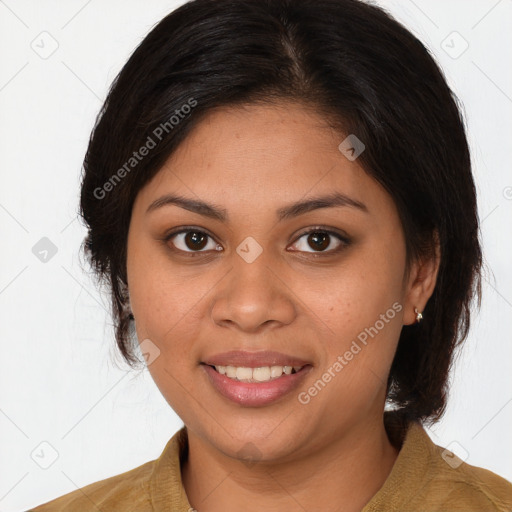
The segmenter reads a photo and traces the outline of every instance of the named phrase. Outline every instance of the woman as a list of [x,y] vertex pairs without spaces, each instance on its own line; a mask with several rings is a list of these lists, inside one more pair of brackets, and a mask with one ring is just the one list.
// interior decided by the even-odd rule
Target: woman
[[456,101],[437,65],[419,40],[381,9],[355,0],[197,0],[187,3],[162,20],[142,42],[115,80],[92,135],[85,160],[80,209],[89,231],[84,247],[98,276],[111,287],[117,343],[127,362],[136,365],[134,334],[152,376],[166,400],[185,424],[170,440],[159,459],[112,478],[97,482],[34,509],[38,511],[91,510],[165,510],[210,512],[235,510],[454,511],[512,510],[512,484],[485,469],[469,466],[432,442],[421,425],[437,421],[445,409],[448,373],[454,349],[468,336],[471,300],[480,296],[481,251],[475,191],[466,136]]

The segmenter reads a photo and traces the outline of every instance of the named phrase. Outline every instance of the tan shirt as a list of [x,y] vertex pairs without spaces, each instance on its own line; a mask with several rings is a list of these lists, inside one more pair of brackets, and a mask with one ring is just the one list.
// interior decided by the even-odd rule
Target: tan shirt
[[[490,471],[463,463],[449,452],[434,444],[419,423],[411,423],[395,463],[385,483],[361,512],[485,512],[489,511],[512,512],[512,484]],[[168,442],[160,457],[129,471],[88,485],[45,504],[30,510],[34,512],[106,512],[116,511],[129,512],[193,512],[181,482],[180,457],[186,456],[187,440],[186,429],[182,428]]]

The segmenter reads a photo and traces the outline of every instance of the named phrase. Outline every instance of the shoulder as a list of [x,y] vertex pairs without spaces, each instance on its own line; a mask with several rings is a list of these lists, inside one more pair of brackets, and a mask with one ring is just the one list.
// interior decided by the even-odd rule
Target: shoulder
[[467,464],[450,451],[434,443],[420,423],[413,422],[407,426],[406,433],[401,439],[399,453],[391,472],[383,486],[364,508],[362,512],[399,512],[416,510],[424,512],[512,512],[512,483],[488,470]]
[[159,458],[145,463],[133,469],[100,481],[92,483],[51,501],[31,509],[27,512],[98,512],[112,512],[116,511],[131,512],[152,512],[156,510],[168,510],[170,505],[172,510],[186,510],[190,509],[181,481],[180,466],[182,458],[186,456],[188,447],[186,427],[183,427],[175,433],[167,443]]
[[150,480],[156,461],[151,461],[131,470],[85,486],[44,504],[31,509],[27,512],[61,512],[73,510],[88,511],[99,510],[106,512],[117,510],[143,512],[152,510],[150,491]]
[[431,448],[432,454],[432,469],[428,486],[431,493],[438,494],[442,501],[443,507],[447,510],[468,510],[508,512],[512,511],[512,483],[492,472],[486,469],[467,464],[450,451],[442,447],[436,445],[432,442]]
[[432,510],[494,512],[512,512],[512,483],[492,472],[486,469],[468,464],[462,460],[449,450],[435,444],[421,425],[416,424],[411,427],[409,442],[413,442],[418,449],[416,453],[418,466],[423,468],[423,474],[418,476],[416,483],[417,487],[414,497],[411,497],[411,504],[427,503]]

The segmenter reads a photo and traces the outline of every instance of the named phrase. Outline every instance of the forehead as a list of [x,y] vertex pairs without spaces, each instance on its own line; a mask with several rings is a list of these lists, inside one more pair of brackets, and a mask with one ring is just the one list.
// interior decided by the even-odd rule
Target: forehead
[[310,109],[294,103],[277,105],[249,105],[216,109],[208,113],[196,126],[171,156],[163,167],[139,194],[138,201],[147,205],[159,195],[170,191],[201,198],[211,198],[220,204],[229,204],[235,208],[273,203],[284,204],[311,195],[339,191],[357,200],[383,208],[391,200],[388,195],[374,179],[367,175],[356,160],[351,161],[337,148],[347,136],[329,126],[328,122]]

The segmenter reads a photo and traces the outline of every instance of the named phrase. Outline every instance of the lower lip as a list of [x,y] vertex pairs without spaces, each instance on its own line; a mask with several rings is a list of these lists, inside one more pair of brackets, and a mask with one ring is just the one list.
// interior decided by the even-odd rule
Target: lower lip
[[291,392],[293,389],[297,388],[312,367],[309,365],[304,366],[299,372],[292,374],[284,374],[280,377],[270,381],[258,383],[252,383],[237,381],[219,373],[212,367],[203,363],[202,365],[215,389],[223,396],[243,406],[254,407],[264,406],[274,402]]

